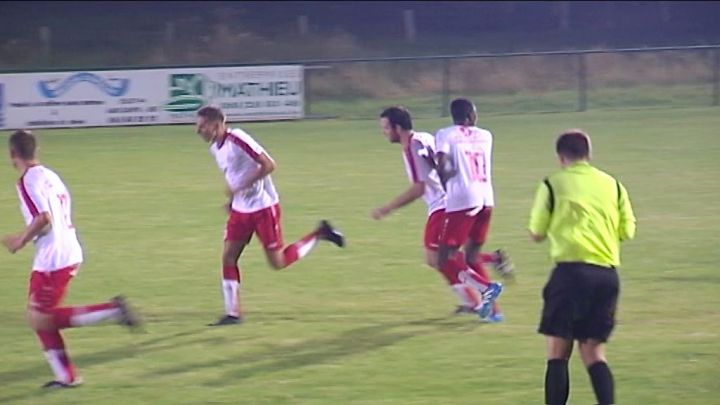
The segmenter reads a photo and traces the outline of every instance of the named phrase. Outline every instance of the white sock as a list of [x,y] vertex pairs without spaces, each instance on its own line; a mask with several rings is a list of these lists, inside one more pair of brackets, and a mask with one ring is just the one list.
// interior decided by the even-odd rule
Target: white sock
[[101,310],[91,312],[72,315],[70,319],[71,326],[86,326],[91,325],[108,320],[112,320],[115,321],[120,319],[121,313],[120,308],[113,308],[109,309]]
[[225,310],[226,314],[235,317],[239,317],[239,305],[238,300],[239,282],[234,280],[222,280],[222,288],[224,299],[225,306]]
[[478,280],[476,280],[470,272],[475,272],[469,268],[468,270],[463,271],[458,274],[458,279],[462,282],[466,284],[483,293],[488,290],[488,286]]
[[455,284],[451,286],[453,291],[459,299],[461,305],[468,307],[473,308],[478,305],[478,303],[474,296],[470,287],[464,284]]
[[64,364],[62,358],[66,356],[65,351],[56,349],[51,349],[44,352],[45,357],[54,375],[56,380],[67,384],[71,383],[71,376]]

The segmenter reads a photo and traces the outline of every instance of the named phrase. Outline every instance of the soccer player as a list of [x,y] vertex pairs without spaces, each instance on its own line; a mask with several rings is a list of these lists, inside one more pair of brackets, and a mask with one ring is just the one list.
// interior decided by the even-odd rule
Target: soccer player
[[543,291],[544,304],[538,332],[547,336],[547,364],[545,384],[545,404],[566,404],[569,392],[568,361],[572,352],[574,339],[578,341],[580,354],[589,374],[599,405],[615,404],[613,379],[603,348],[615,326],[615,315],[619,290],[619,280],[616,269],[620,262],[620,242],[635,237],[636,222],[628,193],[622,184],[610,175],[590,165],[591,145],[589,136],[580,129],[572,129],[561,134],[556,141],[556,151],[562,170],[546,178],[538,187],[530,216],[529,229],[532,239],[537,243],[549,238],[551,258],[556,265]]
[[204,141],[210,143],[210,151],[224,175],[230,200],[227,206],[229,217],[226,227],[222,260],[222,288],[225,306],[225,315],[212,325],[230,325],[242,322],[242,312],[240,302],[240,285],[241,279],[238,261],[245,247],[249,242],[254,233],[263,245],[267,259],[272,268],[279,270],[287,267],[304,257],[313,249],[319,240],[326,240],[340,247],[344,247],[345,241],[344,236],[326,221],[322,220],[317,228],[296,242],[286,247],[283,241],[279,197],[270,175],[275,170],[276,164],[266,150],[247,133],[240,129],[227,127],[224,113],[217,107],[207,106],[198,110],[196,132]]
[[[461,301],[455,313],[472,312],[480,305],[480,298],[475,289],[460,280],[472,280],[474,285],[479,283],[486,287],[488,283],[486,277],[481,276],[471,269],[462,267],[462,257],[452,258],[461,262],[442,271],[438,264],[438,245],[445,214],[446,197],[439,180],[434,159],[435,151],[435,139],[430,133],[414,131],[409,111],[402,107],[396,106],[385,109],[380,116],[380,126],[385,137],[392,143],[399,143],[402,147],[406,173],[411,184],[409,188],[385,205],[373,210],[372,217],[378,221],[394,211],[411,203],[417,199],[423,198],[428,207],[428,218],[425,228],[424,239],[426,262],[429,266],[439,271]],[[493,253],[483,253],[481,258],[507,271],[511,265],[507,256],[501,249]],[[498,313],[494,320],[499,320],[501,315]]]
[[83,259],[83,251],[76,235],[76,230],[72,222],[71,200],[70,193],[61,179],[56,173],[40,164],[36,154],[37,147],[36,138],[28,131],[17,131],[9,138],[9,150],[12,164],[21,174],[17,184],[17,190],[26,227],[22,232],[4,237],[1,242],[13,255],[32,241],[36,251],[30,279],[27,317],[29,324],[38,336],[46,358],[55,376],[55,380],[48,382],[43,388],[70,388],[80,384],[81,380],[66,351],[60,329],[92,325],[104,321],[113,321],[129,327],[139,327],[139,321],[122,297],[118,296],[107,302],[91,305],[68,307],[60,306],[71,280],[78,272]]
[[502,291],[502,284],[490,281],[488,274],[483,265],[479,253],[487,237],[494,199],[493,189],[491,181],[491,162],[493,137],[490,131],[476,127],[477,115],[475,105],[469,100],[460,98],[452,101],[450,108],[454,125],[439,130],[436,135],[438,173],[442,184],[446,191],[446,211],[438,254],[440,267],[443,272],[452,272],[461,271],[465,267],[455,260],[450,260],[464,244],[465,261],[475,272],[485,277],[485,282],[475,284],[483,294],[482,301],[477,310],[481,318],[492,317],[494,303]]

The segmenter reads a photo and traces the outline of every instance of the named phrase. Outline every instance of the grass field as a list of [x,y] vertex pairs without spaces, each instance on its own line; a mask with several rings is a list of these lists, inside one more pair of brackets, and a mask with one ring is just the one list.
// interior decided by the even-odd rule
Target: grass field
[[[283,272],[270,271],[255,241],[242,260],[247,323],[238,327],[210,328],[204,326],[221,314],[219,255],[224,221],[222,180],[208,152],[190,126],[40,131],[43,163],[61,173],[73,193],[75,220],[88,259],[68,295],[67,304],[91,303],[125,292],[146,317],[148,334],[133,335],[114,325],[67,330],[68,347],[86,383],[79,389],[47,393],[37,388],[52,377],[33,334],[23,323],[31,248],[14,256],[2,253],[0,295],[0,404],[342,404],[539,404],[543,397],[545,339],[535,332],[541,302],[540,291],[548,275],[547,245],[531,245],[524,231],[531,199],[540,179],[556,169],[553,153],[554,134],[569,127],[583,127],[593,136],[597,165],[620,177],[630,192],[639,221],[637,239],[624,247],[619,323],[609,349],[620,404],[718,404],[720,399],[720,275],[717,271],[720,218],[720,136],[720,115],[715,108],[493,116],[481,121],[496,134],[494,174],[497,202],[488,248],[506,247],[518,265],[518,283],[507,288],[501,300],[508,321],[484,326],[471,316],[449,316],[456,302],[438,275],[423,265],[421,243],[425,207],[419,202],[379,223],[369,218],[369,212],[406,186],[400,151],[381,137],[375,120],[286,122],[245,125],[280,163],[274,178],[281,193],[286,241],[305,235],[321,218],[328,218],[345,232],[349,244],[345,250],[322,244],[308,258]],[[22,226],[14,186],[16,175],[7,165],[0,172],[0,231],[9,234]],[[591,404],[595,399],[580,360],[571,361],[571,404]],[[418,129],[433,131],[446,124],[444,120],[417,120]]]
[[[661,86],[656,85],[590,88],[587,93],[587,108],[591,110],[646,109],[658,109],[699,107],[712,105],[712,87],[708,84],[678,84]],[[311,115],[352,119],[370,119],[376,117],[384,106],[396,104],[404,105],[410,109],[415,117],[432,118],[441,116],[441,111],[448,102],[442,98],[442,90],[438,90],[424,94],[420,93],[408,94],[402,97],[376,99],[369,97],[328,97],[314,96],[310,106]],[[490,115],[513,115],[530,113],[573,112],[578,110],[578,89],[561,90],[509,92],[505,94],[493,93],[461,93],[454,90],[448,99],[460,96],[469,97],[474,100],[480,113]]]

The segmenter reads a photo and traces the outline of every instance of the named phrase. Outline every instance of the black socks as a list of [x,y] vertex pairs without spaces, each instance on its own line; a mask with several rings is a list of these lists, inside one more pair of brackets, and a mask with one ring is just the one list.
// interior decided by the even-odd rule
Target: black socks
[[568,363],[567,359],[551,359],[553,360],[548,360],[547,365],[545,381],[545,403],[548,405],[565,405],[567,401],[569,392]]
[[610,405],[614,404],[614,383],[612,374],[607,364],[607,363],[601,361],[595,363],[588,368],[588,371],[599,405]]

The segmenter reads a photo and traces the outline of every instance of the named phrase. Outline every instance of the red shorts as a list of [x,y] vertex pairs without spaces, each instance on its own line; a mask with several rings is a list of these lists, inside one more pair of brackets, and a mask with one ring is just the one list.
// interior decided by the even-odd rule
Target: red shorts
[[281,222],[281,210],[279,204],[251,213],[243,213],[232,211],[226,225],[225,241],[245,241],[249,242],[255,232],[266,250],[275,250],[283,248],[283,242]]
[[424,234],[424,245],[427,250],[438,251],[439,244],[445,216],[445,209],[441,209],[433,212],[430,216],[427,221]]
[[29,306],[34,309],[40,311],[52,309],[59,306],[65,295],[69,284],[71,280],[77,273],[79,265],[74,265],[62,269],[50,272],[32,271],[30,279],[28,296]]
[[459,247],[465,244],[469,240],[481,245],[485,243],[489,229],[490,219],[491,219],[492,207],[484,207],[480,212],[473,216],[467,214],[475,209],[474,208],[460,211],[448,212],[445,213],[445,220],[440,239],[441,243],[450,247]]

